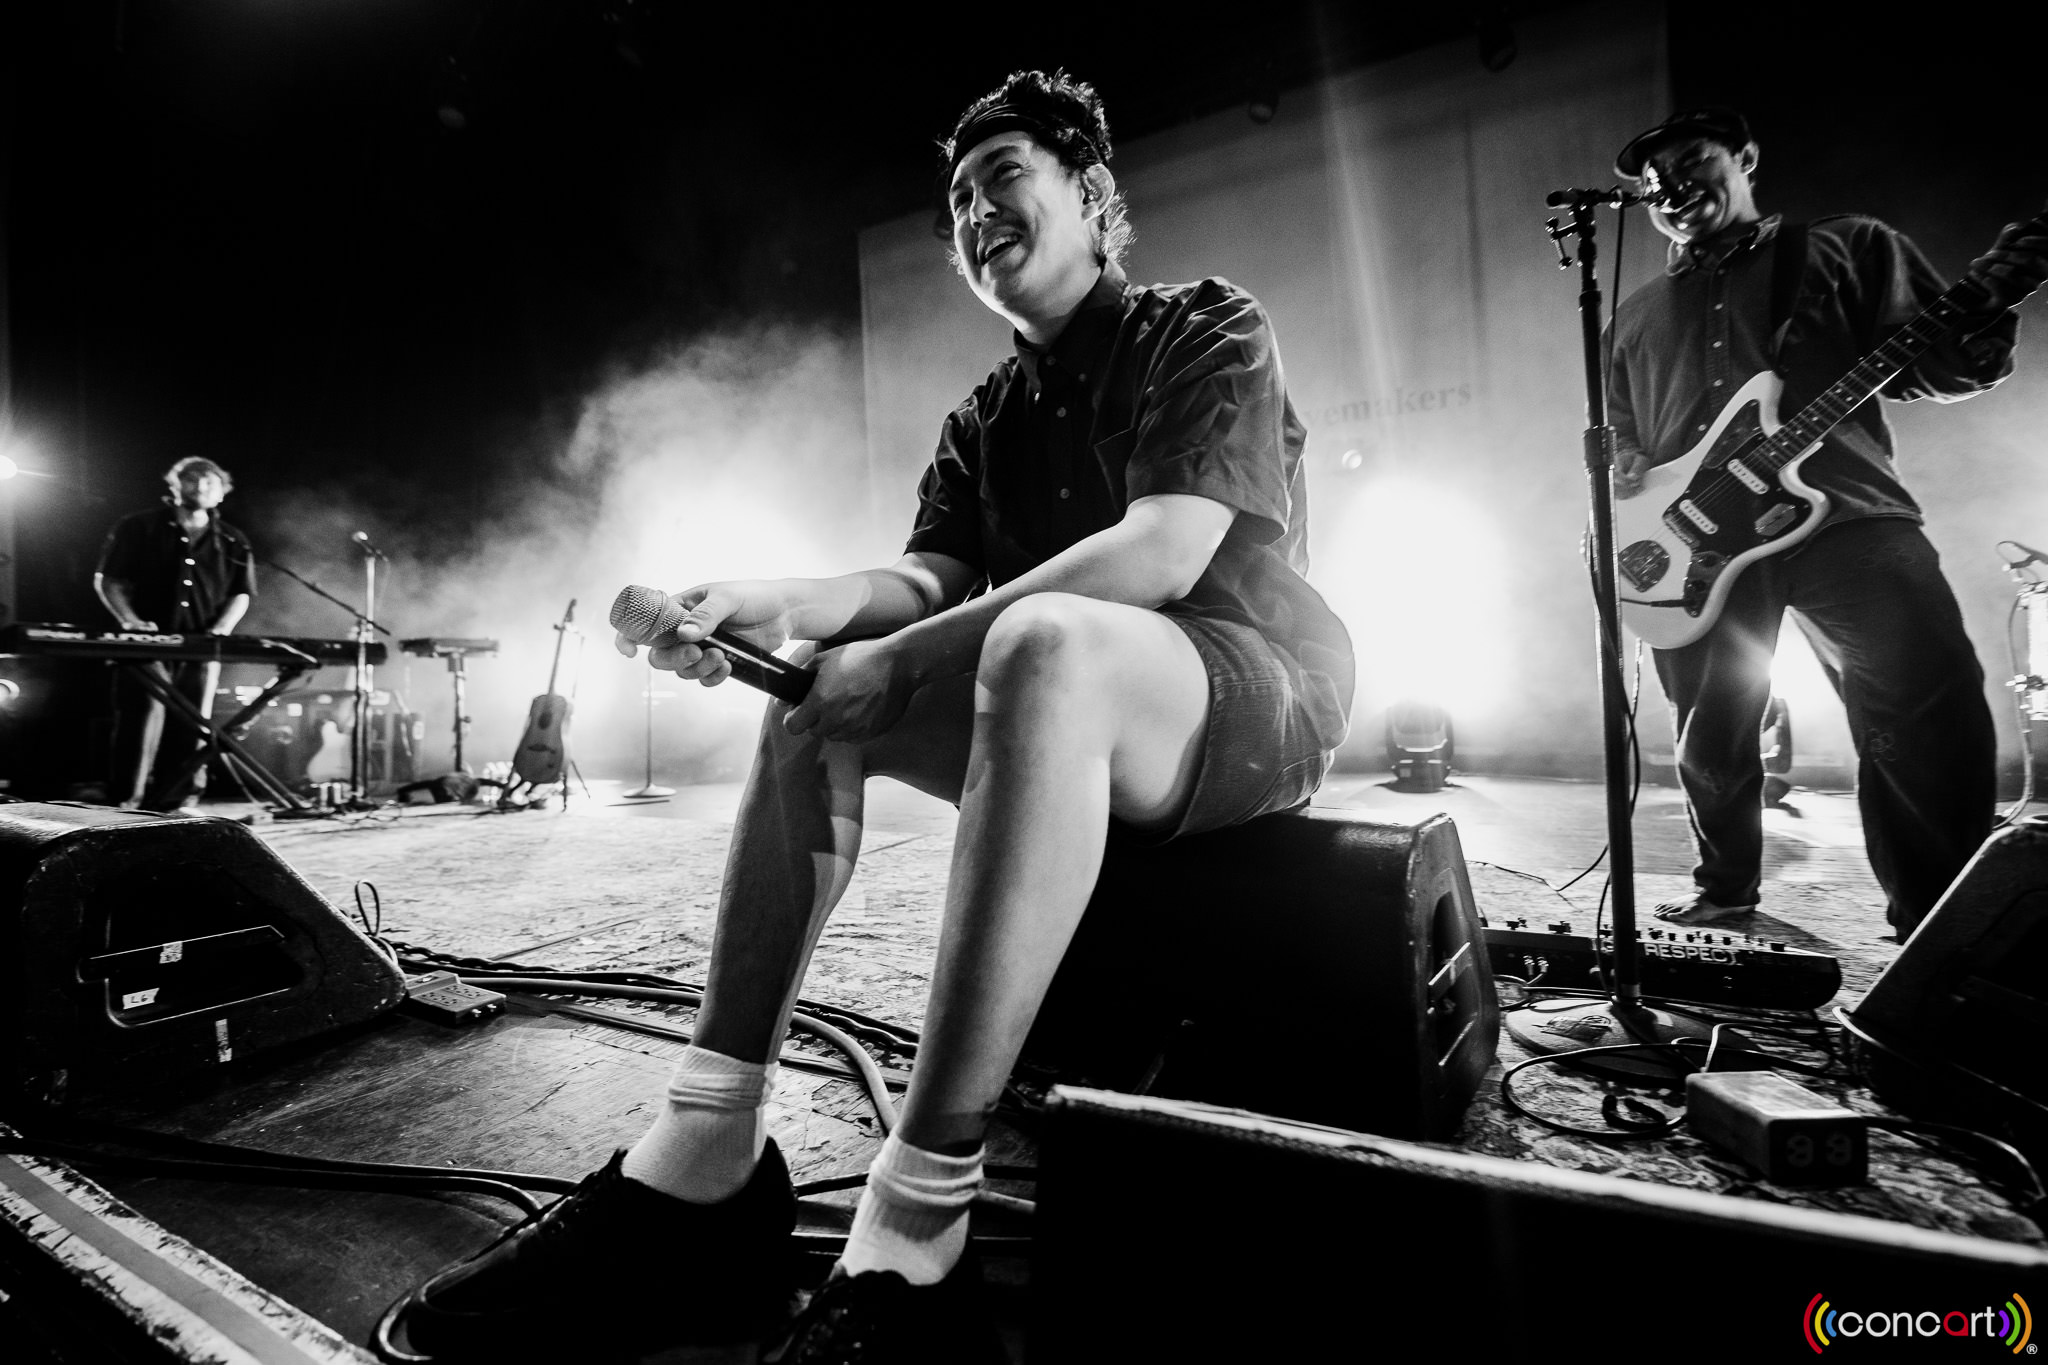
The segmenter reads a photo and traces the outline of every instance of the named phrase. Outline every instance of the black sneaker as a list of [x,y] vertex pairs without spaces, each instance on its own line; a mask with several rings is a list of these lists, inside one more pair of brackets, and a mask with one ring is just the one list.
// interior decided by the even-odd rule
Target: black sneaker
[[434,1275],[388,1309],[375,1334],[379,1351],[391,1360],[587,1362],[625,1360],[672,1347],[741,1341],[766,1335],[786,1321],[791,1293],[791,1238],[797,1206],[785,1162],[771,1140],[748,1186],[715,1206],[690,1204],[627,1178],[621,1172],[623,1149],[569,1194],[485,1250]]
[[850,1275],[836,1268],[794,1324],[779,1353],[768,1358],[778,1365],[1008,1365],[1008,1356],[984,1298],[979,1266],[970,1255],[937,1285],[913,1286],[893,1270]]

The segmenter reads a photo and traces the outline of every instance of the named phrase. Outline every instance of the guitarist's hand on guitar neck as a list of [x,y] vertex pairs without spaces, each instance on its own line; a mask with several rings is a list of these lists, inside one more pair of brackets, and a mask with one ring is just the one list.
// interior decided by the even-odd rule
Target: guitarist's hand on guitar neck
[[1966,275],[1987,295],[1987,312],[2001,312],[2017,306],[2048,279],[2048,213],[2024,223],[2008,224],[1988,251],[1971,263]]

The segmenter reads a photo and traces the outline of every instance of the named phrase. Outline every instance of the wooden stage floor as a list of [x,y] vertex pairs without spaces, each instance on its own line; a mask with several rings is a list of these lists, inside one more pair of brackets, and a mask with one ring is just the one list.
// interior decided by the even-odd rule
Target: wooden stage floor
[[[561,969],[644,971],[701,981],[737,785],[694,786],[654,803],[622,799],[632,782],[595,782],[550,809],[504,813],[462,806],[404,807],[340,819],[257,825],[260,836],[340,910],[354,906],[359,883],[373,884],[387,935],[424,948]],[[195,1137],[328,1157],[510,1169],[577,1178],[644,1129],[680,1044],[527,1000],[485,1025],[458,1030],[402,1015],[244,1065],[202,1094],[187,1086],[91,1098],[85,1115]],[[385,1305],[425,1274],[488,1240],[513,1214],[489,1199],[270,1188],[121,1173],[89,1170],[117,1199],[361,1348]],[[1513,1113],[1497,1096],[1498,1064],[1454,1141],[1459,1149],[2039,1246],[2045,1241],[1969,1161],[1905,1138],[1874,1134],[1870,1184],[1832,1192],[1776,1188],[1686,1134],[1620,1146],[1557,1134]],[[1602,889],[1599,871],[1559,891],[1603,849],[1604,795],[1596,784],[1465,775],[1434,795],[1396,793],[1382,775],[1337,774],[1317,800],[1401,823],[1448,811],[1459,830],[1482,915],[1591,926]],[[914,1028],[920,1023],[954,821],[952,809],[891,782],[871,783],[862,867],[817,953],[805,995]],[[1769,813],[1764,918],[1751,932],[1838,957],[1847,998],[1864,989],[1896,954],[1862,850],[1852,796],[1799,790]],[[769,1126],[801,1182],[861,1172],[879,1142],[879,1129],[856,1083],[830,1073],[825,1050],[826,1071],[783,1068]],[[1645,787],[1636,813],[1637,899],[1644,906],[1689,887],[1686,824],[1674,789]],[[1529,1086],[1524,1102],[1597,1122],[1600,1091],[1551,1068]],[[607,1000],[601,1009],[688,1028],[689,1010]],[[1030,1140],[1006,1126],[991,1160],[1029,1164]],[[1873,1114],[1883,1107],[1848,1080],[1812,1084]],[[854,1195],[824,1195],[812,1223],[840,1227]],[[998,1259],[995,1273],[1014,1317],[1024,1268]],[[1525,1055],[1503,1034],[1503,1062]],[[332,1359],[366,1359],[338,1346]]]

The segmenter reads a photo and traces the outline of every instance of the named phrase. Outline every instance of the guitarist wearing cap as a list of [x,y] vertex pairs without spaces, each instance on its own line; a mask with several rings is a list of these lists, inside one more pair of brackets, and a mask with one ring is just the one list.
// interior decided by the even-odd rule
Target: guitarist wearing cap
[[[1679,769],[1697,852],[1694,894],[1656,906],[1656,917],[1682,925],[1739,922],[1759,904],[1764,774],[1757,741],[1781,619],[1790,607],[1842,697],[1859,757],[1858,794],[1868,853],[1901,940],[1922,920],[1991,830],[1995,742],[1980,666],[1914,500],[1895,469],[1891,431],[1874,396],[1954,402],[1990,388],[2012,371],[2018,304],[2048,276],[2048,226],[2009,225],[1952,292],[1908,238],[1870,217],[1838,214],[1796,227],[1758,209],[1753,180],[1761,153],[1742,115],[1725,107],[1681,112],[1630,141],[1616,159],[1617,172],[1661,197],[1650,218],[1671,243],[1665,274],[1621,303],[1614,326],[1610,418],[1616,434],[1617,551],[1624,615],[1654,649],[1655,666],[1672,709]],[[1771,432],[1782,414],[1792,438],[1778,458],[1742,436]]]

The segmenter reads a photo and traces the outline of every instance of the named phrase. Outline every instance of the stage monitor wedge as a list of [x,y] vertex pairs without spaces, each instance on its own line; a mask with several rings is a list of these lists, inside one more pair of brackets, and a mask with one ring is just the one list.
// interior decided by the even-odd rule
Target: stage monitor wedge
[[372,1018],[398,1004],[404,989],[400,970],[245,826],[236,822],[57,803],[0,803],[0,1101],[56,1104],[81,1091],[197,1078],[247,1054]]
[[1399,1137],[1442,1139],[1452,1135],[1496,1055],[1500,1010],[1456,825],[1446,815],[1400,824],[1346,809],[1311,807],[1160,844],[1114,826],[1094,895],[1025,1047],[1024,1058],[1068,1082],[1167,1095]]
[[1873,1081],[1887,1098],[1909,1109],[1963,1101],[1973,1121],[1999,1117],[2015,1122],[2032,1150],[2048,1152],[2048,966],[2048,820],[2034,818],[2003,828],[1989,838],[1846,1019],[1873,1047],[1866,1049]]

